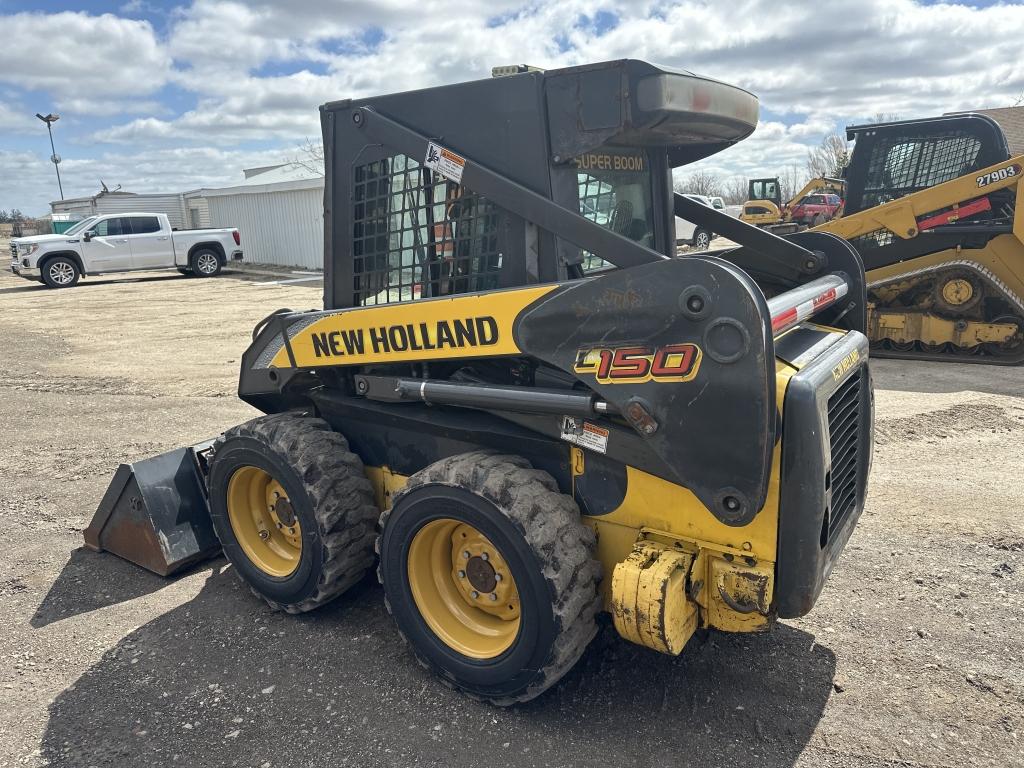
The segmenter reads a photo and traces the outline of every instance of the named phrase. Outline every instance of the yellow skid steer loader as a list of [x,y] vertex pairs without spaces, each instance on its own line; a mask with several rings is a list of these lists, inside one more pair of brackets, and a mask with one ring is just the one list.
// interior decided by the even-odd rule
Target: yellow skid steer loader
[[[326,161],[324,310],[276,311],[259,324],[241,362],[239,396],[266,414],[201,444],[121,468],[86,533],[87,544],[169,573],[222,549],[240,577],[274,609],[303,613],[334,599],[375,567],[398,629],[424,664],[468,694],[502,705],[529,700],[555,683],[574,665],[597,630],[596,615],[606,611],[623,638],[663,653],[678,654],[697,628],[754,633],[810,611],[863,511],[872,442],[872,385],[868,369],[864,270],[857,252],[840,237],[812,232],[781,238],[672,193],[671,170],[728,147],[753,132],[759,112],[756,97],[734,86],[630,59],[325,104],[321,111]],[[738,242],[733,250],[673,258],[676,214]]]

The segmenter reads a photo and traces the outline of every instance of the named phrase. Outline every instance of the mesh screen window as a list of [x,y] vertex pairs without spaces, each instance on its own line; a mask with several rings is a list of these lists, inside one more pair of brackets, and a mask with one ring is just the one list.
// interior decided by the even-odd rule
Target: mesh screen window
[[498,245],[498,209],[488,200],[446,179],[407,156],[397,155],[355,167],[353,203],[353,288],[355,305],[376,305],[497,288],[501,261]]
[[866,174],[861,210],[875,206],[959,177],[971,171],[981,149],[981,141],[974,136],[960,131],[951,131],[930,136],[918,137],[895,137],[880,139],[872,149]]

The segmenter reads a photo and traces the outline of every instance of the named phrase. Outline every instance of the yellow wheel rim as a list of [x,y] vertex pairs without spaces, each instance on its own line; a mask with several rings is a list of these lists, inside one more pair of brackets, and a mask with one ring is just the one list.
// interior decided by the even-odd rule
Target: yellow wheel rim
[[263,572],[273,577],[287,577],[298,567],[302,548],[302,531],[291,501],[282,485],[266,471],[253,466],[244,466],[234,471],[228,483],[227,502],[228,518],[235,537],[248,559]]
[[498,656],[512,645],[520,629],[520,601],[515,581],[506,561],[489,539],[472,526],[452,519],[439,519],[426,524],[414,536],[408,554],[408,577],[414,601],[421,615],[432,631],[451,648],[465,656],[477,659],[489,659]]
[[958,306],[970,301],[974,293],[973,287],[969,281],[961,278],[956,278],[944,283],[942,290],[942,294],[947,303],[954,306]]

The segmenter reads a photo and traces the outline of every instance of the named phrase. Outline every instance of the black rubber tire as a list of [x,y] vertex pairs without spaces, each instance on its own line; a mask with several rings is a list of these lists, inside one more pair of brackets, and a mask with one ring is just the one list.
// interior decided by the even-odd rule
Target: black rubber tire
[[[64,256],[57,256],[41,262],[40,269],[43,283],[50,288],[56,289],[72,287],[77,284],[81,276],[81,272],[76,262],[71,258]],[[55,280],[51,277],[50,272],[51,268],[56,264],[60,264],[70,266],[72,277],[69,282],[62,283]]]
[[[581,522],[579,508],[572,498],[560,492],[554,479],[521,457],[477,451],[444,459],[411,476],[405,488],[395,495],[392,507],[381,516],[378,577],[385,588],[386,606],[421,665],[439,674],[443,682],[475,698],[503,706],[531,700],[553,685],[575,664],[597,631],[595,618],[601,604],[598,587],[602,568],[594,558],[596,534]],[[407,578],[408,549],[416,533],[423,525],[437,518],[456,518],[474,526],[498,548],[515,577],[521,608],[520,631],[510,647],[494,659],[471,659],[450,648],[426,624],[414,602]]]
[[[207,248],[203,248],[194,252],[191,256],[189,263],[192,274],[196,276],[204,278],[218,276],[222,270],[224,264],[219,254],[212,250]],[[198,267],[199,258],[205,255],[212,256],[216,263],[216,270],[205,272]]]
[[[711,237],[709,233],[705,230],[698,228],[694,233],[692,241],[693,247],[699,250],[704,251],[710,247]],[[707,240],[706,244],[701,245],[700,241],[702,236]]]
[[[228,430],[216,442],[209,475],[210,510],[214,528],[227,557],[243,580],[274,609],[296,614],[313,610],[335,598],[361,579],[374,563],[375,524],[379,513],[361,459],[351,451],[345,438],[319,418],[286,413],[257,418]],[[263,468],[285,487],[302,528],[302,551],[295,572],[279,579],[263,572],[250,561],[238,543],[227,515],[227,488],[232,472],[246,465]]]

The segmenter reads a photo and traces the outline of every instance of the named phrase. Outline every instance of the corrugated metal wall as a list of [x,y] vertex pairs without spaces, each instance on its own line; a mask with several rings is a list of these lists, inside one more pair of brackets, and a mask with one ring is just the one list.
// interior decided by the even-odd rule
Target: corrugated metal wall
[[72,214],[79,219],[94,215],[93,202],[90,198],[84,200],[62,201],[56,201],[51,204],[52,213],[68,213]]
[[186,197],[185,200],[188,211],[188,215],[187,226],[191,228],[208,228],[212,226],[209,206],[208,201],[205,197]]
[[96,209],[98,213],[104,214],[111,213],[136,212],[163,213],[167,215],[172,228],[181,229],[188,227],[183,195],[179,194],[173,194],[102,195],[96,198]]
[[267,264],[323,269],[323,187],[311,189],[211,196],[207,198],[210,211],[211,227],[237,227],[240,231],[245,259],[248,263]]

